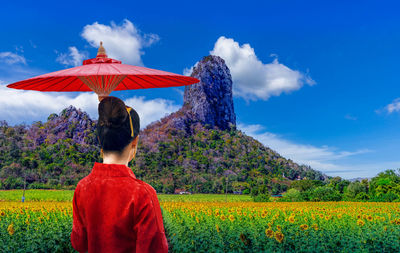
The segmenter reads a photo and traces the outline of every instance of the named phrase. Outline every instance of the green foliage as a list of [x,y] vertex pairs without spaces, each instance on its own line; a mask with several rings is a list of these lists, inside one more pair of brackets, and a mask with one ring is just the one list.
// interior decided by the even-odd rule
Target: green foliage
[[309,190],[317,186],[322,186],[323,184],[324,183],[318,180],[304,179],[302,180],[297,180],[292,182],[290,186],[292,188],[294,188],[302,192]]
[[369,195],[367,193],[363,192],[359,192],[355,197],[355,200],[361,201],[365,201],[369,200]]
[[335,178],[331,178],[328,183],[328,186],[336,190],[342,194],[344,190],[350,183],[351,182],[347,180],[343,180],[339,177],[333,177]]
[[242,194],[246,194],[246,195],[250,194],[250,189],[246,189],[242,191]]
[[319,186],[315,188],[308,190],[309,192],[308,198],[312,201],[340,201],[342,197],[340,193],[340,192],[329,186]]
[[[323,175],[307,166],[300,166],[282,157],[278,154],[235,128],[224,131],[209,126],[193,125],[189,132],[173,128],[167,128],[161,123],[140,133],[142,142],[140,142],[135,160],[131,163],[131,167],[137,178],[149,183],[160,193],[173,193],[177,188],[196,193],[220,193],[242,191],[244,195],[251,193],[253,198],[259,195],[258,200],[266,200],[270,194],[284,194],[285,198],[307,201],[339,200],[360,201],[398,201],[400,197],[400,177],[394,170],[388,170],[379,174],[369,181],[365,179],[360,182],[351,182],[338,177],[331,177],[324,181]],[[90,173],[94,162],[101,162],[93,122],[85,129],[78,129],[77,121],[67,121],[64,136],[52,131],[57,126],[51,121],[64,116],[64,112],[59,116],[50,114],[48,123],[36,122],[30,126],[20,125],[11,127],[4,121],[0,121],[0,189],[22,189],[25,181],[27,189],[74,189],[77,182]],[[77,142],[76,137],[81,135],[85,137]],[[258,189],[258,185],[264,185],[262,189]],[[227,183],[226,174],[230,176]]]
[[300,191],[294,188],[290,189],[284,193],[282,197],[279,201],[290,202],[296,202],[303,201],[302,195]]
[[[158,192],[167,193],[173,193],[177,188],[199,193],[217,193],[224,192],[227,187],[228,192],[250,190],[252,185],[258,184],[257,180],[262,179],[273,194],[278,194],[288,189],[286,184],[273,183],[270,179],[282,174],[297,175],[294,168],[298,171],[308,169],[307,174],[314,178],[320,178],[321,174],[317,172],[310,174],[310,170],[304,166],[299,166],[281,157],[276,153],[250,137],[245,135],[234,127],[228,130],[224,131],[206,126],[197,125],[190,130],[194,133],[189,135],[184,131],[172,128],[150,129],[147,133],[151,136],[156,130],[158,138],[164,136],[161,141],[156,141],[142,133],[137,154],[131,166],[137,178],[150,183]],[[28,127],[24,125],[9,127],[5,121],[0,123],[0,189],[21,188],[21,179],[26,180],[27,189],[51,188],[58,189],[68,189],[75,186],[78,181],[89,174],[95,162],[101,162],[92,123],[85,129],[78,130],[79,125],[76,121],[67,119],[67,113],[69,109],[65,109],[59,116],[55,114],[50,115],[46,123],[36,122]],[[65,136],[52,130],[58,127],[60,118],[65,126]],[[224,181],[225,174],[228,170],[231,175],[228,184]],[[78,143],[74,138],[83,134],[85,137]],[[77,112],[83,120],[88,117]]]
[[400,198],[400,175],[393,170],[386,170],[386,171],[379,173],[376,177],[372,178],[369,187],[369,193],[371,201],[393,201]]
[[271,196],[268,190],[268,189],[267,185],[260,185],[252,188],[251,192],[251,196],[254,202],[269,202]]
[[20,178],[14,178],[12,175],[1,182],[0,181],[0,185],[1,189],[7,189],[5,190],[14,189],[22,189],[24,185],[24,181]]
[[[344,192],[344,198],[347,200],[360,200],[359,198],[361,197],[365,200],[366,200],[368,195],[367,194],[368,189],[365,185],[360,182],[356,181],[349,184],[346,188]],[[365,194],[360,194],[363,193]]]

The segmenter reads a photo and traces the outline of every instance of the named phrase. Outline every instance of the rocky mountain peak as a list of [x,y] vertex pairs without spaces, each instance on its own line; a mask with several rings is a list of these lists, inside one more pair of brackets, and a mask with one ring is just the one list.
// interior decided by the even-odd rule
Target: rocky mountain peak
[[32,125],[28,132],[28,137],[33,140],[34,140],[35,146],[40,145],[45,142],[49,144],[54,144],[60,139],[72,139],[75,143],[84,144],[96,144],[97,140],[94,138],[86,138],[95,131],[96,121],[91,120],[88,114],[78,109],[71,105],[67,108],[63,109],[59,115],[55,113],[51,114],[48,118],[47,122]]
[[209,55],[205,57],[194,66],[191,76],[200,80],[200,82],[196,84],[185,86],[184,97],[184,103],[183,107],[190,111],[193,118],[192,120],[200,122],[204,124],[208,124],[212,127],[217,126],[219,129],[224,130],[229,129],[231,125],[236,125],[236,116],[234,111],[234,107],[232,95],[232,79],[229,68],[226,65],[224,60],[218,56]]

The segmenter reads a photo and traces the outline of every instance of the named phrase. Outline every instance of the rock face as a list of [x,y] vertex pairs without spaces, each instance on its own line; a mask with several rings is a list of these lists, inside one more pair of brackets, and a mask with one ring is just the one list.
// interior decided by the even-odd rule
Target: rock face
[[54,113],[48,117],[48,121],[43,124],[33,124],[29,129],[27,133],[27,138],[31,139],[35,144],[33,148],[40,145],[45,142],[49,144],[54,144],[60,139],[72,139],[74,143],[81,144],[96,145],[98,140],[92,137],[88,138],[96,129],[96,121],[91,120],[88,114],[78,109],[71,105],[65,109],[58,115]]
[[236,125],[236,118],[232,96],[232,80],[229,69],[222,58],[210,55],[203,58],[194,68],[191,76],[200,80],[200,82],[196,84],[185,86],[184,97],[184,103],[183,107],[191,111],[193,121],[197,121],[206,124],[208,124],[212,127],[217,126],[219,129],[224,130],[229,129],[231,125]]
[[208,128],[216,128],[220,130],[228,130],[232,128],[236,128],[236,116],[234,110],[232,95],[232,80],[229,69],[222,58],[209,55],[200,60],[193,69],[191,76],[200,80],[200,83],[185,86],[184,97],[184,105],[178,110],[163,118],[148,125],[141,133],[141,142],[154,148],[158,142],[167,141],[167,131],[183,131],[187,138],[198,132],[208,125]]

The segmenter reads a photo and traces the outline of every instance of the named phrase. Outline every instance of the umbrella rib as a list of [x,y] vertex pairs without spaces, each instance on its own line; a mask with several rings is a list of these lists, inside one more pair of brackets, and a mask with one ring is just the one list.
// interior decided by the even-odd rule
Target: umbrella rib
[[[169,76],[165,75],[165,76],[163,75],[162,77],[170,81],[175,82],[184,81],[186,84],[187,82],[184,78],[183,80],[179,80],[180,79],[176,76]],[[158,80],[162,82],[163,82],[163,80],[159,78],[156,78],[160,76],[151,76],[151,78]],[[177,79],[175,78],[178,78],[178,81]]]
[[83,76],[79,78],[84,84],[96,93],[101,93],[101,89],[99,89],[99,87],[95,84],[97,83],[93,83],[91,79],[91,76],[84,76],[83,78]]
[[142,88],[145,89],[145,87],[144,87],[134,80],[129,76],[126,77],[136,84]]
[[[159,78],[160,77],[161,77],[161,76],[150,76],[149,77],[157,80],[161,82],[170,83],[170,85],[172,81],[173,86],[175,82],[175,84],[179,84],[180,80],[181,81],[185,82],[182,84],[187,85],[188,83],[186,79],[179,80],[179,77],[177,76],[172,76],[162,75],[162,77],[162,78]],[[168,82],[161,79],[163,78],[168,79],[166,80],[170,81]],[[164,87],[161,86],[157,86],[162,88]],[[177,79],[178,77],[178,81]]]
[[[48,79],[44,78],[40,78],[42,79],[38,81],[38,79],[34,79],[28,82],[30,84],[28,84],[21,88],[17,88],[20,89],[25,89],[30,86],[37,84],[43,85],[41,84],[49,82],[55,79],[57,77],[53,77]],[[36,83],[34,82],[37,81]],[[21,85],[23,84],[18,84]]]
[[116,82],[117,83],[119,79],[119,76],[115,75],[108,75],[107,77],[107,81],[108,85],[107,88],[107,92],[111,93]]
[[[57,84],[59,82],[53,82],[55,83],[52,83],[44,89],[40,89],[40,91],[47,91],[45,90]],[[62,82],[66,80],[66,79],[70,77],[71,76],[66,76],[68,77],[63,78],[60,82]]]
[[[163,80],[161,80],[155,77],[156,76],[149,75],[148,78],[151,78],[156,80],[162,83],[163,83]],[[154,87],[159,88],[161,87],[156,85],[155,85],[152,83],[151,83]],[[149,80],[148,82],[150,83]],[[166,82],[165,80],[164,82]]]
[[114,75],[114,77],[112,83],[110,85],[110,91],[111,89],[110,93],[113,91],[111,90],[115,90],[118,86],[126,77],[126,75],[118,75],[120,76]]
[[78,78],[81,82],[81,84],[78,89],[79,92],[81,88],[84,84],[84,82]]
[[158,86],[156,86],[152,83],[146,80],[145,79],[140,77],[140,75],[135,75],[135,76],[143,81],[148,83],[153,86],[155,86],[152,88],[158,88]]
[[84,79],[91,85],[92,85],[94,90],[101,91],[102,87],[101,84],[98,83],[98,78],[95,76],[87,76],[87,79]]
[[168,78],[173,78],[184,81],[187,83],[189,83],[189,82],[185,77],[177,76],[173,76],[169,75],[171,76],[165,76]]
[[104,85],[102,86],[104,86],[103,90],[107,93],[109,88],[109,75],[101,75],[101,81]]
[[120,73],[118,74],[122,74],[122,73],[119,69],[112,65],[109,66],[113,68],[118,72]]
[[58,91],[62,91],[69,85],[73,82],[74,82],[75,79],[73,77],[72,80],[65,86],[61,89]]
[[121,83],[124,85],[127,90],[129,90],[129,89],[125,84],[123,81]]

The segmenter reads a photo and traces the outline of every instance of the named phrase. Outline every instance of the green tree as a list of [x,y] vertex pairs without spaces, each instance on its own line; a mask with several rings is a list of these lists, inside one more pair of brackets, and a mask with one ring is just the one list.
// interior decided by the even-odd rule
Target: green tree
[[313,201],[340,201],[342,197],[340,193],[336,190],[331,187],[327,186],[319,186],[314,189],[310,190],[310,200]]
[[290,202],[303,201],[302,195],[301,195],[300,191],[294,188],[293,188],[291,189],[290,189],[286,192],[285,192],[280,200],[281,201],[286,201]]

